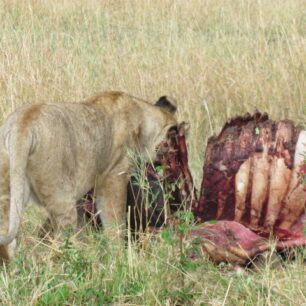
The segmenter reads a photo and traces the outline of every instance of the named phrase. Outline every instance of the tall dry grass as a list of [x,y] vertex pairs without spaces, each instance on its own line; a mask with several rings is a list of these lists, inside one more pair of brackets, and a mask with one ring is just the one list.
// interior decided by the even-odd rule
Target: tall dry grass
[[305,49],[305,18],[303,14],[305,3],[301,0],[241,0],[233,1],[211,0],[173,1],[167,0],[145,1],[130,0],[114,1],[58,1],[17,1],[7,0],[0,3],[1,28],[0,35],[0,93],[1,113],[4,117],[19,105],[29,102],[65,101],[80,100],[100,90],[122,90],[152,101],[165,94],[175,97],[179,102],[180,118],[191,123],[189,143],[192,168],[199,176],[198,166],[202,163],[204,147],[208,136],[218,131],[226,119],[234,115],[257,109],[268,112],[275,119],[286,117],[297,120],[305,119]]
[[[58,101],[78,101],[96,92],[104,90],[122,90],[153,102],[160,96],[166,94],[175,97],[179,103],[179,118],[190,122],[189,140],[190,163],[198,183],[200,178],[204,151],[207,138],[218,131],[228,117],[257,109],[268,112],[273,119],[286,118],[306,122],[305,89],[305,2],[301,0],[237,0],[233,1],[217,0],[156,0],[152,1],[126,0],[99,1],[95,0],[70,0],[34,1],[2,0],[0,6],[0,117],[4,118],[19,105],[27,103]],[[110,303],[159,304],[171,304],[175,300],[176,280],[181,273],[172,265],[171,256],[160,259],[157,255],[133,255],[139,267],[131,269],[122,262],[126,257],[119,252],[102,263],[96,260],[94,255],[88,259],[93,272],[102,269],[109,271],[110,276],[90,273],[81,281],[65,279],[64,264],[53,259],[53,251],[47,255],[36,255],[30,251],[28,259],[31,263],[22,262],[21,256],[1,274],[1,303],[8,305],[27,300],[35,304],[43,294],[47,303],[49,293],[57,290],[56,283],[66,282],[69,289],[85,285],[84,289],[90,296],[90,282],[105,290],[105,294],[116,296]],[[190,277],[193,291],[192,303],[216,305],[232,304],[263,305],[293,305],[306,303],[304,265],[300,260],[278,271],[268,270],[257,274],[237,275],[222,271],[206,263]],[[21,242],[35,250],[40,249],[31,231],[24,226],[29,239]],[[100,249],[88,241],[87,247],[95,255]],[[116,291],[113,286],[120,286],[120,277],[129,284]],[[83,299],[70,300],[70,304],[81,304],[87,299]],[[46,256],[46,266],[42,264],[41,256]],[[65,289],[59,296],[71,291]],[[29,220],[33,221],[34,216],[30,214]]]

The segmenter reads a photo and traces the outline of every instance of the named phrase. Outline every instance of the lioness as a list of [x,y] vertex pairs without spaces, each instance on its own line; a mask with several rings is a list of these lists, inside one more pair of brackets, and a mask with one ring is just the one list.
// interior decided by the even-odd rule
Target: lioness
[[168,131],[177,124],[174,115],[176,108],[164,97],[160,98],[156,105],[152,105],[142,100],[121,92],[103,92],[81,103],[41,104],[26,105],[19,108],[8,117],[0,129],[0,257],[10,259],[14,254],[15,240],[23,211],[30,197],[36,202],[47,209],[53,226],[58,230],[70,226],[77,227],[77,217],[76,202],[95,185],[97,206],[105,229],[115,225],[121,226],[125,224],[127,183],[129,178],[129,163],[126,153],[126,148],[136,149],[143,154],[148,161],[156,161],[156,149],[161,142],[166,139]]

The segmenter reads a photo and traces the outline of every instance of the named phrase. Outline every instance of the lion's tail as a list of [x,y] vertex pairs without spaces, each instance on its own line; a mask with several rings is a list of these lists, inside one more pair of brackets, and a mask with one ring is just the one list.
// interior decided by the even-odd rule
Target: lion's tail
[[8,145],[10,169],[10,204],[9,225],[9,229],[7,235],[0,235],[0,245],[7,245],[12,242],[15,238],[17,234],[19,227],[22,213],[24,208],[26,181],[26,171],[27,163],[31,148],[32,144],[32,137],[19,137],[21,133],[27,133],[30,131],[23,131],[19,132],[16,128],[16,130],[12,130]]

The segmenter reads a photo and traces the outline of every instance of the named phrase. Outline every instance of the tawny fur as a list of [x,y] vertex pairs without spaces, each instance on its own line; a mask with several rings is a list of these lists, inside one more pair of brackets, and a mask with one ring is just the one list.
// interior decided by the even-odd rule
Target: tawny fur
[[11,258],[14,252],[15,240],[24,208],[31,197],[40,205],[46,208],[49,213],[52,224],[58,230],[68,226],[75,228],[77,224],[77,216],[76,203],[88,190],[95,186],[97,205],[103,224],[106,229],[116,225],[122,227],[125,223],[126,199],[126,189],[129,177],[129,163],[126,153],[127,148],[140,151],[149,160],[154,161],[156,157],[156,146],[166,138],[168,130],[176,124],[175,118],[166,108],[154,106],[144,101],[121,92],[103,92],[81,103],[40,104],[22,106],[9,116],[0,129],[0,257],[5,258]]

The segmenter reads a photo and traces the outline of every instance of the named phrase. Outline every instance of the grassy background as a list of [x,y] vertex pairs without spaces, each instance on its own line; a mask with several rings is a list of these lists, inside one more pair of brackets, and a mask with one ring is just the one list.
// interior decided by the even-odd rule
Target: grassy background
[[[122,90],[153,102],[160,96],[166,94],[175,97],[179,104],[179,119],[190,122],[189,140],[190,163],[197,182],[200,180],[206,139],[218,131],[227,118],[257,109],[268,112],[273,119],[288,118],[301,122],[306,122],[305,93],[305,2],[301,0],[206,0],[178,1],[160,0],[149,1],[129,0],[104,1],[84,0],[21,1],[7,0],[0,3],[0,119],[4,118],[17,107],[24,103],[59,101],[78,101],[102,90]],[[36,233],[39,222],[36,211],[29,211],[24,223],[18,257],[0,273],[0,302],[5,305],[30,304],[75,304],[111,303],[137,305],[162,305],[180,303],[222,305],[226,304],[239,305],[305,305],[305,268],[300,259],[276,271],[269,267],[257,273],[236,273],[229,267],[217,268],[204,260],[195,271],[182,272],[178,267],[176,253],[167,251],[173,247],[164,243],[156,243],[138,254],[132,246],[126,250],[106,244],[102,235],[89,234],[60,249],[60,243],[44,246],[39,243]],[[186,273],[183,287],[178,281]]]

